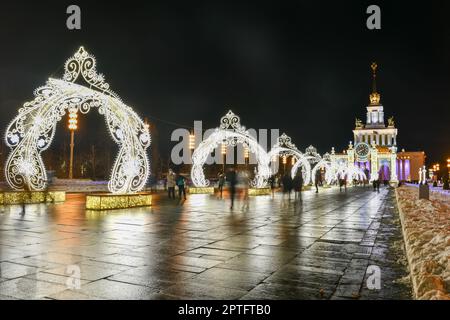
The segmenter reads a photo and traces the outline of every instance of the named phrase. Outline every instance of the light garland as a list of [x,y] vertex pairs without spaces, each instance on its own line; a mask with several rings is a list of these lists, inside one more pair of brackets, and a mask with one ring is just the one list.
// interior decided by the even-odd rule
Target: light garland
[[[89,112],[91,108],[97,107],[100,114],[104,115],[107,126],[113,139],[120,147],[119,153],[114,165],[108,187],[112,193],[134,193],[143,189],[149,174],[149,161],[145,150],[150,146],[151,139],[148,127],[130,107],[124,104],[117,94],[110,90],[109,84],[105,82],[103,75],[96,72],[96,59],[81,47],[65,64],[65,73],[62,80],[56,79],[49,79],[44,87],[38,88],[35,92],[35,99],[24,104],[23,108],[19,109],[19,115],[9,124],[6,134],[6,143],[12,150],[8,158],[5,168],[5,173],[8,184],[14,189],[23,190],[26,184],[31,190],[37,191],[46,189],[47,177],[45,168],[40,154],[49,147],[54,137],[57,122],[61,120],[68,109],[72,115],[78,112],[85,114]],[[79,79],[85,81],[88,86],[79,85],[74,82]]]
[[237,144],[241,144],[248,148],[249,152],[255,153],[258,164],[258,168],[255,177],[251,182],[251,186],[257,188],[262,188],[267,185],[267,181],[270,175],[270,170],[269,166],[270,158],[266,152],[240,123],[240,118],[230,110],[220,121],[220,127],[216,128],[208,138],[201,142],[195,150],[192,156],[192,164],[191,175],[192,181],[195,187],[202,188],[208,187],[210,183],[204,176],[203,167],[209,155],[221,144],[222,154],[226,153],[226,148],[229,146],[235,147]]

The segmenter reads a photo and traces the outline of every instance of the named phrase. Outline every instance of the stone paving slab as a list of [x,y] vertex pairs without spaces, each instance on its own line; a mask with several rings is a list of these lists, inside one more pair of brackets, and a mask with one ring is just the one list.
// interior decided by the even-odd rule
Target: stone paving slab
[[[250,198],[250,209],[242,212],[239,198],[235,211],[230,211],[229,202],[210,195],[190,195],[185,203],[168,199],[165,194],[154,195],[154,205],[150,208],[136,208],[122,211],[92,212],[84,210],[83,195],[68,195],[66,203],[54,205],[28,205],[23,215],[19,206],[6,207],[0,215],[0,299],[412,299],[404,253],[398,243],[403,240],[392,190],[384,189],[379,194],[358,186],[341,193],[335,188],[321,190],[319,194],[307,190],[300,201],[279,195]],[[371,290],[366,286],[369,278],[366,267],[375,265],[381,269],[381,290]],[[67,285],[74,275],[67,271],[75,267],[80,271],[80,289],[71,288]]]

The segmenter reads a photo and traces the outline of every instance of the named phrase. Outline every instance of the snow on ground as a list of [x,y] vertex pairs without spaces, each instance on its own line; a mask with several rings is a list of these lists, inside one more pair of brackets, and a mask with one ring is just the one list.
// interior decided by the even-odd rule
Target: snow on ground
[[450,195],[439,191],[430,190],[430,200],[418,199],[419,188],[412,186],[406,186],[399,188],[396,191],[407,255],[415,294],[417,299],[439,299],[450,300]]

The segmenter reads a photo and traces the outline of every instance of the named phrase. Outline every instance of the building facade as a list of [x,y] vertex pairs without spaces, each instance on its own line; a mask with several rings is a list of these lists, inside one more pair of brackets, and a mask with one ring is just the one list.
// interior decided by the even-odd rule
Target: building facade
[[350,142],[347,150],[340,154],[336,154],[333,148],[332,155],[334,160],[341,164],[345,162],[347,167],[352,171],[352,169],[359,169],[366,174],[368,181],[381,180],[389,183],[395,186],[400,181],[418,181],[419,170],[425,163],[425,152],[407,152],[404,150],[397,152],[397,140],[398,130],[395,125],[393,117],[388,118],[386,125],[384,108],[381,102],[381,96],[377,89],[377,71],[378,65],[374,62],[371,66],[373,82],[372,91],[369,97],[369,104],[366,108],[366,122],[356,119],[353,134],[353,142]]

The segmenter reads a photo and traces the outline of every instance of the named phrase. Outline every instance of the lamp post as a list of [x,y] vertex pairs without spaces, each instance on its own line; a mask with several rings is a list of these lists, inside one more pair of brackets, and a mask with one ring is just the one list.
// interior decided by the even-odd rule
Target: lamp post
[[248,166],[249,160],[249,150],[248,146],[245,146],[244,149],[244,161],[247,169]]
[[77,109],[75,108],[70,108],[69,110],[69,114],[68,127],[70,131],[71,135],[70,140],[70,153],[69,172],[69,179],[73,179],[73,164],[74,144],[74,133],[77,128]]
[[221,152],[223,165],[222,172],[225,172],[225,166],[226,156],[227,148],[225,144],[223,143],[221,146]]
[[190,163],[191,171],[193,166],[192,156],[195,149],[195,134],[191,132],[189,136],[189,146],[191,157],[191,165]]
[[450,190],[450,186],[449,182],[450,178],[450,158],[448,158],[447,161],[447,172],[448,176],[443,178],[443,190]]
[[450,158],[448,158],[447,161],[447,167],[448,171],[447,169],[449,177],[450,180]]

